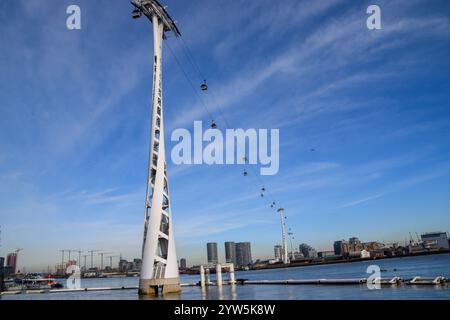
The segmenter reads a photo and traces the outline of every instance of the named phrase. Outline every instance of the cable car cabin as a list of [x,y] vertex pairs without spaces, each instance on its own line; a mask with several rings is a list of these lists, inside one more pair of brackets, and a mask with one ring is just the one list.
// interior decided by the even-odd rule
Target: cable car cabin
[[212,129],[216,129],[217,127],[217,123],[216,125],[215,121],[212,121],[211,127]]
[[207,91],[208,89],[208,84],[207,86],[206,81],[205,81],[200,85],[200,89],[203,91]]
[[133,19],[137,19],[141,17],[141,11],[137,9],[136,9],[132,11],[132,17]]

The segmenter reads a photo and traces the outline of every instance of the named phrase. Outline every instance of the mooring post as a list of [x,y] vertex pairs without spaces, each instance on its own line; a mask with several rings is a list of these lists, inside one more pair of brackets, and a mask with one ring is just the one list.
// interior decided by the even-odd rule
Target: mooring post
[[208,268],[206,268],[206,284],[209,285],[211,284],[210,275],[210,269]]
[[230,284],[235,284],[236,280],[235,282],[234,264],[232,263],[231,263],[229,268],[230,278]]
[[205,285],[205,270],[203,265],[201,265],[200,268],[200,283],[201,287],[204,287]]
[[221,264],[217,264],[216,267],[217,286],[222,286],[222,268]]

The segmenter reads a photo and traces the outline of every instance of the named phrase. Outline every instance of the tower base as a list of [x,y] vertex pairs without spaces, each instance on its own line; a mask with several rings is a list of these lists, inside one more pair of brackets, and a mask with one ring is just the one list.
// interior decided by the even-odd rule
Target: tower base
[[139,295],[148,295],[159,296],[159,288],[162,288],[161,293],[163,295],[173,293],[177,293],[181,292],[180,278],[175,278],[153,279],[140,279],[139,284]]

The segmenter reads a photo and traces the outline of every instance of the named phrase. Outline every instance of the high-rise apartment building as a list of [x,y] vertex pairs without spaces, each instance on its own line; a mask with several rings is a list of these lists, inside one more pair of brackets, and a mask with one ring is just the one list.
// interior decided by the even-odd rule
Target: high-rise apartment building
[[218,250],[217,243],[207,243],[207,259],[208,263],[212,263],[214,264],[218,263]]
[[226,263],[232,263],[235,265],[237,265],[236,254],[236,246],[235,242],[225,242],[225,255]]

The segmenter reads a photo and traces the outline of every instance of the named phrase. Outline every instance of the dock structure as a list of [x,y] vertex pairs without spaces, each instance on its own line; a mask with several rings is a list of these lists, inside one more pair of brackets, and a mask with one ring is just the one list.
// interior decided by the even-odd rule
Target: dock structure
[[[284,280],[238,280],[237,283],[244,285],[348,285],[367,284],[367,278],[350,278],[348,279],[306,279],[296,280],[292,279]],[[419,276],[409,279],[404,279],[399,277],[374,279],[372,284],[388,285],[392,286],[397,285],[414,285],[443,286],[448,284],[449,279],[442,276],[432,278],[428,277],[420,277]]]
[[[216,280],[215,285],[220,286],[224,284],[236,284],[235,276],[234,263],[227,263],[221,264],[217,263],[219,264],[203,265],[200,266],[200,280],[199,285],[204,288],[206,285],[210,285],[214,284],[210,278],[210,270],[215,268],[216,272]],[[224,281],[222,277],[222,269],[228,270],[229,274],[229,281]]]
[[[182,287],[195,287],[216,286],[221,287],[224,285],[332,285],[336,286],[343,285],[362,285],[367,284],[367,278],[331,279],[297,279],[275,280],[259,280],[237,279],[231,278],[227,280],[222,279],[221,270],[217,281],[211,281],[208,276],[208,281],[205,281],[205,275],[203,272],[203,281],[179,284]],[[383,286],[399,286],[403,285],[414,286],[447,286],[449,279],[442,276],[434,277],[421,277],[417,276],[409,279],[404,279],[399,277],[389,278],[380,278],[373,280],[373,284],[379,284]],[[90,288],[68,289],[31,290],[17,290],[0,292],[2,296],[21,294],[43,294],[89,292],[131,290],[138,290],[140,286],[124,286],[120,287],[104,287]],[[220,268],[218,264],[216,271]]]

